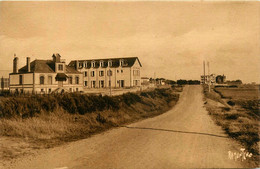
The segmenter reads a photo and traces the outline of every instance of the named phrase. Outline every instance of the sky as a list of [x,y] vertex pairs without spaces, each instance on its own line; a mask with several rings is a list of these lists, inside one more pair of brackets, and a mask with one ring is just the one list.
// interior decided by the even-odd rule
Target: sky
[[0,2],[0,71],[11,72],[14,53],[19,57],[19,67],[25,66],[27,56],[33,59],[51,59],[52,53],[59,53],[68,65],[71,60],[80,59],[87,59],[119,57],[138,57],[142,64],[142,76],[153,77],[161,77],[174,80],[179,79],[188,79],[199,80],[203,72],[203,60],[208,61],[210,66],[210,73],[225,74],[228,80],[240,79],[246,83],[255,82],[260,83],[260,7],[259,2],[160,2],[109,2]]

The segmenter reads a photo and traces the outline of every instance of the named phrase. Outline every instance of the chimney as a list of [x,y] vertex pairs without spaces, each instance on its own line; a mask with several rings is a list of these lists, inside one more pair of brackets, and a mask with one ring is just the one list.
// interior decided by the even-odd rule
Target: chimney
[[52,57],[53,57],[53,62],[60,62],[60,60],[61,56],[57,53],[54,53]]
[[27,57],[27,71],[30,72],[31,72],[30,67],[30,57]]
[[19,60],[17,56],[16,58],[16,54],[13,60],[13,73],[18,73],[18,60]]

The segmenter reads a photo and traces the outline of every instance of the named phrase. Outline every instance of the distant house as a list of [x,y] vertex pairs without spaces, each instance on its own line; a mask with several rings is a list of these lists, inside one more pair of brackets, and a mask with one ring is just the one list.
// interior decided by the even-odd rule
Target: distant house
[[141,63],[137,57],[128,57],[126,58],[117,58],[101,59],[79,60],[74,60],[69,63],[69,67],[73,67],[75,70],[80,71],[83,75],[83,81],[85,89],[94,88],[107,88],[111,87],[114,88],[137,87],[141,87],[141,67],[142,67]]
[[148,85],[150,84],[150,78],[146,77],[141,77],[141,85],[145,85],[143,86]]
[[3,77],[1,78],[0,79],[0,85],[2,92],[4,90],[8,90],[9,88],[9,78],[5,78]]
[[202,75],[201,76],[201,84],[209,84],[210,82],[211,85],[215,85],[216,81],[216,75],[214,74],[210,74],[212,75],[204,75],[206,76]]
[[164,82],[167,81],[163,78],[156,78],[156,85],[160,85],[158,86],[163,85],[167,84]]
[[65,64],[65,61],[60,59],[62,57],[58,54],[52,54],[52,60],[35,60],[31,62],[29,57],[27,57],[27,63],[23,68],[18,69],[18,61],[20,60],[16,56],[13,61],[13,72],[9,74],[10,80],[10,91],[15,92],[24,93],[22,92],[30,93],[34,92],[35,93],[49,93],[57,91],[70,91],[72,92],[77,91],[81,91],[83,86],[83,77],[82,73],[78,71],[73,67],[71,67]]
[[216,83],[219,84],[224,84],[226,81],[226,76],[224,75],[220,75],[216,76]]
[[9,90],[9,75],[10,71],[8,70],[0,70],[0,89],[1,91],[5,90]]

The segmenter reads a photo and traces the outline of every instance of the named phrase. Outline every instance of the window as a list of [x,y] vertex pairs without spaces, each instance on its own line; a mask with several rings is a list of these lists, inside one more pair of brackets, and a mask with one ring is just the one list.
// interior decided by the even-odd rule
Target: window
[[58,65],[58,70],[61,71],[63,71],[63,65],[61,64]]
[[138,80],[134,80],[134,82],[133,80],[134,86],[138,86]]
[[95,67],[95,61],[92,61],[92,67]]
[[111,67],[112,65],[112,61],[108,61],[108,67]]
[[51,88],[49,88],[49,93],[51,93]]
[[117,73],[119,73],[119,70],[117,70]]
[[84,67],[87,68],[87,61],[84,62]]
[[75,79],[75,84],[79,84],[79,77],[77,75]]
[[91,77],[94,77],[95,75],[95,71],[91,71]]
[[133,70],[133,75],[138,76],[140,75],[140,71],[138,70]]
[[48,76],[48,84],[52,84],[52,76]]
[[111,87],[111,80],[109,80],[109,87]]
[[123,73],[123,70],[121,70],[121,73]]
[[20,85],[23,84],[23,76],[21,75],[19,75],[19,83]]
[[124,62],[122,58],[120,61],[120,66],[124,66],[123,65]]
[[87,77],[87,73],[89,72],[85,71],[84,74],[85,77]]
[[44,76],[40,76],[40,84],[44,84]]
[[68,81],[69,84],[72,84],[73,80],[72,76],[69,76]]
[[88,86],[87,83],[87,81],[84,81],[84,86]]
[[102,80],[100,81],[99,82],[99,87],[102,88],[104,87],[104,81]]
[[102,76],[100,77],[104,76],[104,71],[99,71],[99,76]]
[[96,87],[96,82],[95,81],[91,81],[91,87],[94,88]]
[[41,92],[44,92],[44,89],[41,89]]
[[108,76],[112,76],[112,71],[110,70],[108,70],[107,73]]
[[76,92],[78,92],[78,88],[76,88]]
[[104,67],[104,62],[102,61],[100,61],[100,67]]
[[83,62],[79,62],[79,68],[82,68],[83,66]]

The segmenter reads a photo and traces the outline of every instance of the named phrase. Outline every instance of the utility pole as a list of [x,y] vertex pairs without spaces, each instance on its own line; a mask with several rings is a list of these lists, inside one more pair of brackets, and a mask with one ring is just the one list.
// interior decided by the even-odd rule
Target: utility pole
[[204,72],[203,81],[204,86],[206,83],[205,70],[205,61],[203,61],[203,68]]
[[210,93],[210,88],[211,82],[210,73],[209,62],[207,62],[208,68],[208,83],[209,91]]
[[112,92],[111,85],[112,85],[111,78],[111,70],[109,68],[109,82],[110,92],[110,96],[112,96]]
[[154,72],[154,84],[156,87],[156,72]]

